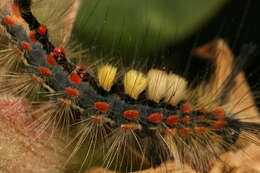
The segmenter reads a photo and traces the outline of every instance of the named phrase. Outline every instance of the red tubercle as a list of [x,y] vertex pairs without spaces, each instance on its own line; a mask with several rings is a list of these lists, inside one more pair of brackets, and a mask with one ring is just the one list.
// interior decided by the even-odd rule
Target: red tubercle
[[137,119],[137,118],[139,114],[138,110],[127,110],[123,113],[125,118],[131,120]]
[[128,131],[132,130],[133,129],[133,125],[129,124],[122,124],[121,127],[123,130]]
[[191,119],[189,115],[185,115],[187,116],[184,116],[183,121],[186,123],[188,123],[190,120]]
[[212,127],[218,129],[222,128],[225,124],[226,122],[224,118],[221,118],[212,123]]
[[191,110],[191,107],[189,103],[185,103],[181,105],[181,110],[183,114],[189,114]]
[[202,114],[205,114],[206,113],[206,109],[203,107],[199,109],[198,112]]
[[189,128],[183,128],[179,130],[179,133],[184,136],[185,135],[189,134],[191,131],[191,129]]
[[7,25],[11,26],[15,24],[15,21],[11,16],[7,15],[4,17],[4,21]]
[[206,128],[205,127],[197,126],[195,127],[194,128],[195,132],[200,134],[205,132],[206,130]]
[[31,31],[29,34],[29,36],[30,40],[34,43],[38,41],[37,40],[35,36],[36,32],[35,31]]
[[79,93],[80,92],[76,89],[68,87],[68,88],[65,89],[65,94],[69,97],[75,99],[77,96],[78,98]]
[[43,25],[42,25],[37,28],[37,32],[41,35],[45,35],[47,32],[47,27]]
[[39,68],[40,73],[42,76],[46,76],[46,77],[51,75],[52,74],[51,70],[48,69],[48,68],[41,66]]
[[201,121],[205,120],[206,118],[206,116],[204,115],[200,115],[199,117],[198,115],[198,120]]
[[100,123],[102,121],[103,117],[101,116],[95,116],[91,117],[93,122],[98,123]]
[[213,109],[213,114],[218,117],[220,118],[224,118],[225,117],[225,113],[223,109],[222,108],[218,108],[214,110]]
[[150,114],[148,118],[149,121],[153,123],[157,123],[161,122],[161,121],[163,118],[163,114],[159,113],[152,113],[154,114]]
[[109,104],[105,102],[97,102],[94,104],[94,108],[99,111],[104,113],[108,111],[109,107]]
[[53,51],[54,55],[59,56],[61,56],[62,53],[64,53],[64,51],[62,47],[55,47]]
[[179,116],[177,115],[169,115],[171,116],[167,117],[166,122],[167,125],[174,125],[178,124],[179,120]]
[[52,67],[56,66],[57,63],[53,55],[54,54],[49,54],[46,58],[46,62]]
[[83,78],[85,74],[89,72],[89,69],[86,67],[82,65],[77,65],[77,71],[79,71],[79,75],[82,79]]
[[31,46],[28,42],[24,41],[21,41],[20,44],[23,50],[26,51],[31,51],[32,47]]
[[69,78],[69,79],[73,84],[78,85],[80,84],[82,80],[78,74],[76,73],[78,72],[72,72],[72,73]]
[[178,132],[177,131],[174,127],[174,129],[166,129],[165,128],[164,133],[170,135],[174,135]]
[[85,71],[88,71],[88,68],[82,65],[77,65],[77,68]]

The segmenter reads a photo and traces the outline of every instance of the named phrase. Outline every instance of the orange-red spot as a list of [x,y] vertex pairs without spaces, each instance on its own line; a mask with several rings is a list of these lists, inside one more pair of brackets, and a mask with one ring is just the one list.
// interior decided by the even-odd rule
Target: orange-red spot
[[182,135],[186,135],[190,133],[191,129],[189,128],[183,128],[179,130],[179,133]]
[[104,113],[107,112],[109,108],[109,104],[105,102],[96,102],[94,105],[95,109],[99,111]]
[[29,33],[29,37],[30,39],[33,43],[37,42],[37,40],[35,36],[36,32],[34,31],[33,31]]
[[78,97],[79,93],[80,92],[76,89],[72,88],[68,87],[70,88],[66,88],[65,91],[66,95],[71,98],[75,98]]
[[198,120],[201,121],[205,120],[206,118],[206,116],[204,115],[200,115],[199,117],[198,115]]
[[149,121],[154,123],[158,123],[163,119],[163,115],[160,113],[152,113],[154,114],[150,114],[148,118]]
[[213,113],[215,115],[220,118],[224,118],[225,114],[224,110],[220,108],[218,108],[214,110]]
[[94,121],[96,123],[100,123],[102,121],[103,117],[101,116],[94,116],[92,117],[92,121]]
[[39,69],[42,76],[48,76],[52,74],[51,70],[48,69],[48,68],[40,66]]
[[56,61],[53,55],[51,54],[49,54],[46,58],[47,63],[52,67],[56,66]]
[[179,116],[177,115],[169,115],[171,116],[167,117],[166,122],[167,125],[176,125],[179,121]]
[[191,110],[190,104],[188,103],[183,104],[181,105],[181,109],[182,113],[187,114],[189,114]]
[[37,32],[41,35],[45,35],[47,32],[47,27],[42,25],[37,28]]
[[204,133],[206,129],[204,128],[206,127],[196,126],[198,127],[194,127],[195,132],[198,133]]
[[1,24],[0,26],[0,31],[3,31],[4,29],[4,28]]
[[10,26],[15,24],[15,21],[11,16],[7,15],[4,17],[4,22],[8,25]]
[[80,84],[82,80],[78,74],[76,73],[78,72],[74,72],[70,75],[69,79],[73,84],[78,85]]
[[212,126],[217,129],[222,128],[225,124],[225,120],[226,119],[222,118],[220,119],[219,119],[212,123]]
[[124,117],[130,120],[136,119],[138,116],[139,112],[136,110],[126,110],[124,113]]
[[175,129],[165,129],[164,133],[165,131],[165,134],[173,135],[176,134],[177,130]]
[[23,50],[28,51],[30,51],[32,49],[29,43],[25,41],[21,41],[20,44]]
[[206,113],[206,109],[203,107],[198,110],[201,114],[205,114]]
[[121,125],[121,128],[126,131],[129,131],[133,129],[133,125],[129,124],[125,124]]
[[55,47],[53,51],[56,56],[61,56],[61,55],[63,52],[63,48],[59,47]]
[[190,116],[186,115],[188,116],[184,116],[183,121],[186,123],[188,123],[190,120],[191,119]]

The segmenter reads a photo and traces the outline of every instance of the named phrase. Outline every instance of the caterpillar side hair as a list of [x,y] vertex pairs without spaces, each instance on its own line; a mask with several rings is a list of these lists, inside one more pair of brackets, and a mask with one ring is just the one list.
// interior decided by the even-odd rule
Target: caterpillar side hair
[[[194,54],[210,61],[214,68],[209,80],[200,82],[197,86],[171,71],[153,68],[145,72],[134,68],[120,67],[104,59],[100,64],[87,59],[85,64],[77,64],[71,57],[80,56],[84,58],[88,52],[83,51],[77,52],[78,48],[70,47],[67,43],[63,37],[69,31],[65,27],[64,16],[68,15],[69,7],[64,7],[64,11],[48,20],[57,22],[57,27],[49,28],[48,23],[44,23],[34,15],[36,7],[40,1],[24,0],[3,0],[0,6],[0,63],[4,70],[1,75],[0,93],[16,101],[8,100],[11,104],[0,101],[3,115],[18,109],[22,110],[26,109],[19,106],[26,102],[29,108],[23,116],[29,119],[24,128],[30,136],[29,146],[41,141],[42,145],[55,148],[57,142],[53,143],[53,139],[58,138],[63,142],[62,149],[58,151],[58,155],[62,155],[62,165],[55,160],[56,156],[53,152],[50,158],[55,159],[49,167],[59,167],[58,172],[83,172],[95,167],[103,168],[102,171],[129,172],[141,171],[156,172],[197,172],[201,173],[216,172],[216,164],[222,164],[224,169],[218,168],[220,172],[230,172],[235,171],[227,159],[227,154],[235,153],[252,145],[259,151],[260,145],[259,137],[260,131],[259,115],[255,105],[252,93],[247,84],[242,70],[244,61],[255,51],[255,46],[251,45],[244,46],[237,58],[233,59],[232,54],[224,40],[219,39],[197,49]],[[34,172],[47,172],[53,169],[39,169]],[[74,1],[66,0],[66,4],[70,6]],[[0,165],[4,165],[4,159],[0,158]],[[15,168],[5,168],[12,172]],[[54,3],[56,0],[47,0]]]

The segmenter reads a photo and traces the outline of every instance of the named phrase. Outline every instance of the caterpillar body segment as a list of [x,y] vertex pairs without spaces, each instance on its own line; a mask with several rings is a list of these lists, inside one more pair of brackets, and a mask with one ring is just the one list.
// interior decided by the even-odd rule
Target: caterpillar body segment
[[[1,92],[6,92],[6,88],[14,87],[11,94],[26,96],[35,88],[42,87],[49,95],[45,106],[41,107],[40,111],[45,113],[38,119],[40,123],[38,127],[43,130],[51,124],[58,129],[61,124],[61,130],[69,131],[71,127],[76,129],[73,140],[76,144],[70,159],[74,156],[81,147],[85,148],[86,156],[83,161],[84,165],[90,166],[96,159],[98,164],[105,168],[125,172],[136,171],[151,167],[158,167],[164,162],[172,160],[176,163],[176,169],[181,169],[186,164],[196,171],[206,173],[210,170],[214,161],[218,159],[221,154],[235,147],[238,139],[242,136],[245,140],[250,139],[259,146],[258,140],[250,138],[250,135],[260,135],[260,124],[252,122],[243,122],[221,104],[208,105],[198,99],[200,87],[194,93],[185,79],[175,74],[156,69],[150,69],[146,75],[132,68],[125,75],[121,82],[117,77],[117,67],[109,64],[99,67],[96,76],[89,72],[87,67],[75,64],[71,61],[62,47],[56,46],[50,41],[48,27],[40,23],[32,13],[30,0],[14,0],[7,9],[0,12],[0,22],[2,26],[1,32],[10,40],[12,47],[16,47],[22,60],[22,67],[18,71],[23,77],[17,79],[14,73],[7,87],[0,89]],[[122,85],[123,90],[118,93],[110,92],[115,84]],[[217,93],[212,100],[217,104],[223,95]],[[10,7],[18,7],[16,15],[20,20],[15,19]],[[143,101],[138,98],[144,94],[147,100]],[[203,94],[207,95],[210,90],[205,90]],[[19,87],[25,85],[24,90]],[[69,128],[62,129],[64,125]],[[21,86],[12,87],[17,84]]]

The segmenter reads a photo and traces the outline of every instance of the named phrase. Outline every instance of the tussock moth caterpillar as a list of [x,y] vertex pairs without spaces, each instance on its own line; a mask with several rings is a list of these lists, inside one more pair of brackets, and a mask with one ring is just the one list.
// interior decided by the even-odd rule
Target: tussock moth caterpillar
[[[3,75],[0,90],[3,94],[17,97],[17,100],[3,100],[1,104],[1,111],[13,112],[17,109],[22,110],[19,106],[23,100],[33,92],[45,98],[28,97],[32,105],[36,104],[35,111],[30,111],[22,117],[28,117],[24,124],[28,124],[29,129],[26,133],[32,143],[39,141],[44,145],[53,144],[48,151],[56,150],[55,140],[56,134],[66,135],[65,142],[58,146],[63,146],[67,150],[60,154],[52,153],[51,157],[43,152],[45,164],[52,164],[49,169],[35,170],[41,172],[77,172],[97,166],[116,171],[126,172],[139,171],[155,168],[160,172],[193,171],[204,173],[214,170],[224,171],[236,169],[230,165],[225,154],[243,148],[247,145],[255,145],[259,151],[259,139],[260,127],[258,113],[254,105],[253,99],[240,67],[236,65],[237,61],[246,59],[254,49],[250,45],[246,50],[242,50],[239,58],[236,62],[226,44],[223,40],[218,40],[196,50],[197,54],[212,61],[216,66],[210,82],[200,84],[196,88],[190,87],[187,81],[182,77],[173,73],[157,69],[150,69],[146,74],[133,68],[126,72],[122,78],[117,78],[119,69],[114,65],[106,64],[96,68],[97,74],[87,66],[77,65],[70,60],[67,51],[59,45],[64,39],[55,38],[55,32],[48,29],[48,25],[40,23],[31,10],[32,0],[11,0],[1,4],[0,20],[1,24],[1,43],[8,42],[8,46],[1,46],[1,57],[7,70]],[[80,159],[80,154],[84,155],[79,167],[74,161]],[[66,162],[67,159],[70,163],[64,169],[59,162]],[[223,162],[223,167],[214,167],[219,162]],[[172,162],[171,167],[166,162]],[[55,39],[51,42],[52,34]]]

